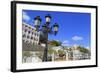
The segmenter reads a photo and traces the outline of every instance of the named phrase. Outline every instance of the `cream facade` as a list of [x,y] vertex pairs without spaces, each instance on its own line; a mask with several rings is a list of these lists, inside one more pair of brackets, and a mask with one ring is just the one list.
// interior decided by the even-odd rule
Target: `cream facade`
[[36,29],[32,26],[28,24],[24,23],[22,25],[22,38],[24,42],[32,44],[38,45],[39,43],[40,32],[34,30]]

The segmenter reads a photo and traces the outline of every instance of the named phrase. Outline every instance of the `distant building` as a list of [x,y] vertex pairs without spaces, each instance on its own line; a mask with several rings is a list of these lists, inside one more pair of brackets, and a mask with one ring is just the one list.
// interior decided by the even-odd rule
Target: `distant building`
[[56,46],[51,48],[58,52],[58,50],[62,50],[64,49],[60,46]]
[[22,40],[27,43],[38,45],[39,43],[40,36],[40,32],[34,30],[36,29],[31,26],[31,25],[24,23],[22,25]]
[[78,46],[74,46],[73,48],[72,46],[73,56],[73,60],[81,60],[86,59],[90,59],[90,53],[86,53],[80,52],[80,49],[79,51]]
[[54,59],[59,58],[59,55],[58,50],[62,50],[64,53],[62,54],[64,54],[66,58],[66,62],[68,60],[79,60],[90,59],[90,53],[86,53],[80,52],[80,49],[78,49],[78,46],[68,47],[56,46],[57,47],[53,47],[51,48],[57,52],[57,54],[52,54],[52,58],[55,58],[52,60],[56,60]]

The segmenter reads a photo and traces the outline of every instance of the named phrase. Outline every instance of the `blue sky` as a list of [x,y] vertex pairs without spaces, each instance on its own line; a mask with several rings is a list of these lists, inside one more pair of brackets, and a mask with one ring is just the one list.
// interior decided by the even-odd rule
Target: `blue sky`
[[51,21],[51,25],[50,23],[51,27],[56,21],[59,25],[59,30],[57,35],[56,36],[52,35],[49,35],[49,40],[53,40],[53,39],[61,41],[63,44],[64,45],[70,46],[75,45],[80,45],[86,47],[90,47],[90,43],[91,29],[91,14],[89,13],[84,13],[68,12],[61,12],[45,11],[41,11],[27,10],[23,10],[23,16],[22,21],[29,24],[30,25],[34,26],[34,19],[36,16],[40,16],[42,20],[42,24],[46,23],[45,22],[45,16],[46,14],[50,14],[52,18]]

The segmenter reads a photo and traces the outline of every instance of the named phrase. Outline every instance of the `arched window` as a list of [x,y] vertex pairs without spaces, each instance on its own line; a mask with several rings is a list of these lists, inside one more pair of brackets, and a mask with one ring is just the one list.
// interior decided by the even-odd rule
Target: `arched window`
[[29,38],[29,36],[26,37]]
[[23,38],[27,36],[24,34],[23,34],[22,38],[23,36]]
[[30,31],[27,32],[30,34]]
[[27,27],[27,25],[24,26]]
[[34,33],[35,32],[32,32],[32,36]]
[[28,43],[28,41],[25,42]]
[[33,39],[33,37],[30,38]]
[[27,32],[27,29],[25,29],[25,32]]

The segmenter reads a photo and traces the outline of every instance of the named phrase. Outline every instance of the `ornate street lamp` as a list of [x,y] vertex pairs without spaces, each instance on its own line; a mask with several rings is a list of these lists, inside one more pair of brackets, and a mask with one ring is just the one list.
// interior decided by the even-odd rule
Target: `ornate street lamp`
[[54,34],[56,35],[58,31],[59,26],[56,22],[53,26],[54,30]]
[[48,13],[45,17],[46,20],[46,24],[50,24],[51,18],[51,17]]
[[38,16],[34,18],[34,23],[36,30],[38,30],[40,26],[41,22],[41,20],[40,16]]
[[[45,39],[43,39],[45,43],[45,47],[43,56],[43,60],[41,61],[45,62],[43,61],[48,61],[48,35],[49,33],[52,34],[56,35],[58,31],[59,25],[56,23],[52,26],[49,26],[51,19],[51,17],[48,13],[45,17],[46,22],[44,22],[46,23],[42,25],[41,29],[38,28],[40,28],[41,20],[40,16],[38,16],[34,18],[34,22],[35,26],[34,26],[36,29],[36,31],[41,31],[44,35]],[[53,30],[52,28],[53,27]],[[41,37],[40,38],[41,40]]]

